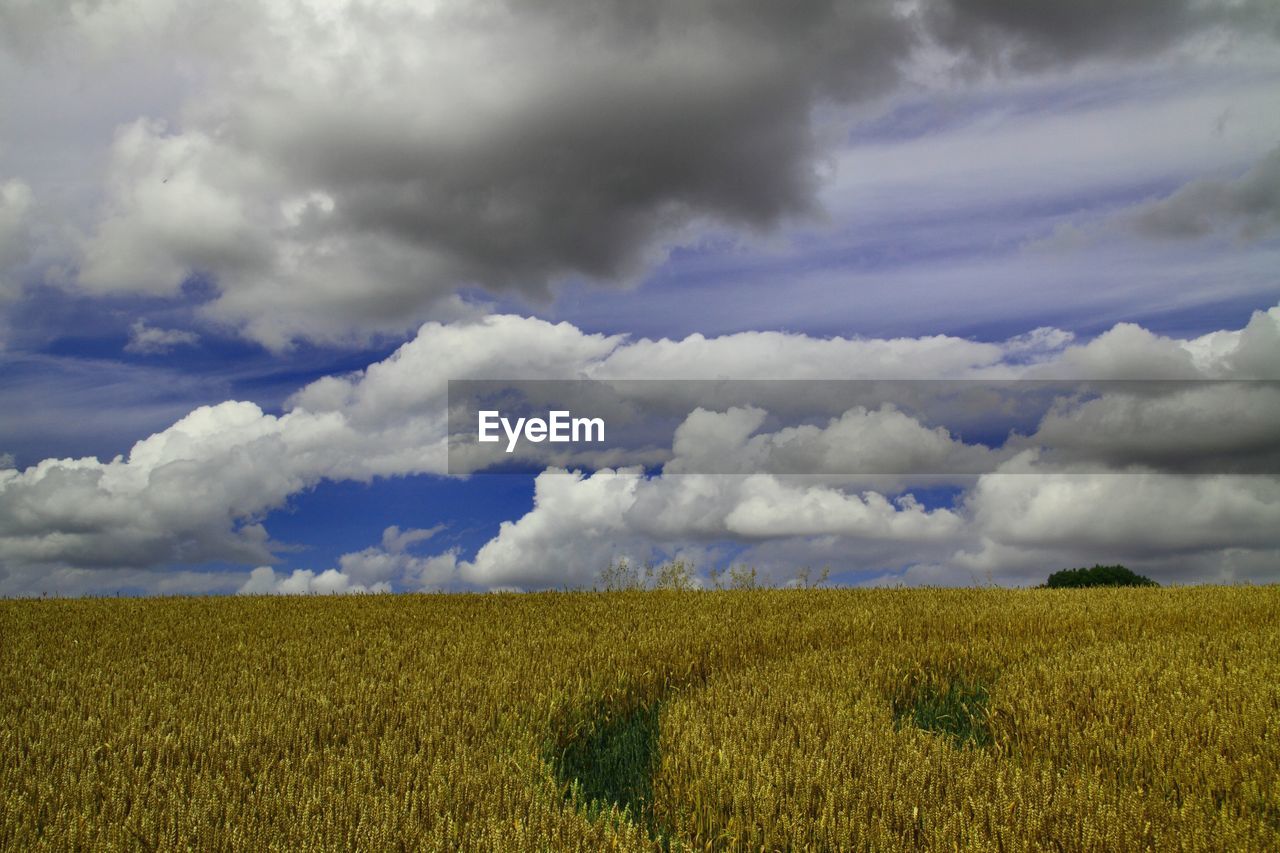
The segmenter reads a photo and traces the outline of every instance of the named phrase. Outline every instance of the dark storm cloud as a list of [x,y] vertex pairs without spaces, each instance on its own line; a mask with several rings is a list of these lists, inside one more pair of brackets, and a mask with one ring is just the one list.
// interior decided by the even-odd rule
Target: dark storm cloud
[[1037,67],[1099,56],[1130,58],[1164,49],[1183,37],[1219,27],[1252,34],[1280,34],[1280,5],[1270,0],[1219,1],[1181,0],[1076,0],[1067,3],[1056,0],[944,0],[925,6],[929,28],[941,42],[985,64]]
[[607,285],[639,274],[668,247],[693,240],[693,230],[721,226],[765,232],[785,219],[815,214],[824,156],[840,143],[840,127],[815,120],[816,111],[893,92],[926,43],[941,43],[957,59],[1036,65],[1145,54],[1219,25],[1254,32],[1276,30],[1276,4],[1260,2],[1010,2],[951,0],[920,4],[877,0],[711,0],[484,2],[338,4],[301,2],[204,4],[159,0],[146,4],[61,4],[44,13],[0,3],[30,62],[77,55],[169,57],[189,87],[176,123],[150,116],[122,115],[107,167],[106,193],[85,238],[73,247],[78,283],[92,291],[179,295],[181,281],[195,270],[215,280],[218,296],[205,310],[273,347],[298,339],[337,340],[354,333],[403,332],[425,317],[466,314],[450,297],[465,286],[543,297],[556,282],[580,278]]
[[[895,60],[905,55],[912,37],[905,21],[881,0],[853,5],[812,1],[796,3],[517,3],[500,12],[411,21],[433,42],[444,32],[464,48],[458,62],[408,75],[400,62],[357,75],[353,84],[280,103],[258,91],[235,127],[247,146],[269,150],[298,181],[318,184],[335,196],[339,220],[345,229],[389,234],[432,253],[458,276],[489,286],[538,290],[561,275],[611,279],[633,272],[654,238],[698,215],[758,229],[812,209],[816,145],[808,116],[818,97],[854,98],[885,90],[896,80]],[[415,103],[428,107],[430,122],[414,118]],[[393,21],[368,20],[370,37]]]
[[[696,216],[750,228],[767,228],[785,216],[813,212],[818,144],[810,114],[822,99],[855,100],[890,90],[920,36],[919,21],[896,4],[880,0],[852,3],[829,0],[722,2],[585,3],[573,0],[543,3],[510,3],[505,14],[451,17],[446,27],[465,43],[484,27],[482,55],[493,63],[454,69],[464,80],[403,79],[400,66],[389,66],[370,99],[355,89],[322,92],[329,103],[299,122],[287,107],[261,124],[246,129],[249,145],[274,148],[283,167],[335,194],[341,224],[347,229],[393,235],[440,258],[452,275],[484,286],[538,291],[564,275],[610,280],[636,272],[654,241]],[[983,52],[992,37],[1007,45],[1035,44],[1056,60],[1137,47],[1156,49],[1191,29],[1227,18],[1161,0],[1067,4],[957,0],[924,17],[960,52]],[[380,103],[376,90],[408,92],[415,86],[450,89],[456,82],[461,95],[492,86],[514,87],[520,98],[459,99],[443,120],[450,128],[413,127],[411,98]]]

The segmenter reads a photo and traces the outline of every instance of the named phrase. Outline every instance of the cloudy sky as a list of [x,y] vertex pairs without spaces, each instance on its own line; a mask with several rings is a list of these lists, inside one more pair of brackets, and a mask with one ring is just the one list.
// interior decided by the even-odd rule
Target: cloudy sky
[[[1121,562],[1165,582],[1280,581],[1280,479],[1275,474],[1280,370],[1280,5],[1271,0],[831,0],[476,0],[435,2],[328,0],[0,0],[0,595],[536,588],[590,585],[611,559],[690,559],[703,569],[746,561],[779,582],[809,564],[848,584],[1034,584],[1061,567]],[[658,465],[606,467],[584,461],[520,473],[449,473],[447,382],[481,379],[939,379],[1196,380],[1172,393],[1131,392],[1060,402],[1008,435],[983,436],[891,406],[855,407],[806,424],[757,406],[689,406]],[[864,458],[933,466],[932,479],[862,477]],[[1231,470],[1169,470],[1160,459],[1245,460]],[[813,466],[801,473],[772,464],[798,447]]]

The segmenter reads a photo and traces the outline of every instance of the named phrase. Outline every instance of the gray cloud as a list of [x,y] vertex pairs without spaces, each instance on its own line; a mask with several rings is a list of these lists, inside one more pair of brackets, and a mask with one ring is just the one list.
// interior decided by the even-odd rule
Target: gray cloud
[[1244,172],[1233,177],[1203,178],[1186,183],[1170,194],[1140,202],[1088,221],[1067,221],[1057,226],[1047,238],[1031,243],[1038,248],[1071,249],[1114,241],[1119,236],[1171,242],[1187,242],[1211,238],[1234,241],[1239,249],[1243,244],[1258,243],[1280,236],[1280,147],[1276,147]]
[[335,337],[348,325],[398,331],[464,284],[541,298],[554,282],[574,277],[612,283],[638,273],[662,244],[698,218],[758,230],[815,210],[817,138],[809,114],[820,99],[854,99],[887,90],[897,80],[896,59],[910,50],[911,29],[889,0],[855,4],[697,3],[621,4],[457,4],[426,12],[411,5],[370,8],[331,20],[287,4],[267,16],[275,25],[247,30],[236,69],[217,69],[180,129],[139,121],[117,136],[104,215],[84,248],[81,282],[94,290],[173,293],[186,270],[213,271],[222,294],[211,313],[248,326],[251,335],[276,346],[296,335]]
[[21,180],[0,181],[0,304],[14,298],[20,289],[17,277],[17,267],[27,259],[27,219],[32,201],[30,187]]
[[1171,239],[1192,239],[1218,232],[1232,232],[1241,240],[1249,241],[1267,238],[1280,233],[1280,146],[1246,173],[1234,179],[1205,179],[1190,183],[1169,196],[1142,206],[1130,213],[1130,220],[1138,232],[1147,236]]
[[159,354],[168,352],[177,346],[191,346],[199,342],[199,335],[188,330],[166,329],[149,326],[144,320],[137,320],[130,326],[130,337],[124,348],[128,352],[143,354]]
[[1280,35],[1280,9],[1270,0],[1242,0],[1238,2],[1200,2],[1196,0],[1081,0],[1065,3],[1048,0],[947,0],[924,6],[932,31],[941,42],[986,65],[1034,68],[1097,56],[1131,57],[1156,52],[1186,36],[1216,28],[1233,32]]
[[1041,464],[1034,453],[1012,460],[1003,471],[984,476],[966,498],[965,508],[982,545],[955,554],[953,566],[1024,580],[1044,579],[1046,566],[1066,567],[1104,560],[1151,568],[1151,575],[1161,581],[1205,581],[1238,579],[1230,566],[1249,564],[1253,567],[1237,577],[1275,581],[1274,557],[1280,544],[1280,479],[1264,476],[1229,476],[1192,477],[1160,474],[1093,474]]
[[[339,4],[330,14],[309,3],[214,4],[158,0],[142,5],[115,3],[0,4],[12,68],[38,86],[41,74],[75,56],[81,78],[96,71],[133,92],[138,81],[120,65],[145,65],[151,81],[173,70],[174,90],[150,86],[132,102],[95,84],[93,101],[122,111],[108,156],[77,150],[58,179],[62,211],[94,210],[73,255],[71,280],[94,293],[179,294],[184,277],[201,272],[216,282],[217,296],[205,311],[273,347],[301,338],[334,341],[380,332],[404,333],[427,317],[455,320],[468,312],[452,295],[467,285],[537,299],[564,280],[626,281],[706,225],[758,231],[816,213],[821,160],[837,137],[813,118],[820,107],[859,101],[892,91],[931,37],[960,57],[983,57],[995,50],[1037,51],[1044,64],[1154,50],[1215,25],[1266,31],[1270,5],[1258,2],[1048,4],[961,0],[915,5],[892,0],[775,2],[508,2]],[[98,204],[67,188],[66,169],[82,169],[87,182],[101,159],[107,178]],[[72,80],[50,90],[57,104],[74,104]],[[17,126],[8,129],[30,149],[39,141]],[[72,144],[62,127],[50,130],[64,148]],[[47,158],[22,158],[33,169],[47,168]],[[106,122],[93,108],[94,139]]]
[[1228,472],[1255,473],[1280,471],[1280,444],[1276,437],[1276,424],[1280,423],[1280,386],[1275,383],[1156,383],[1117,388],[1085,402],[1060,399],[1044,418],[1031,442],[1050,449],[1052,458],[1059,463],[1099,462],[1108,467],[1149,466],[1165,472]]

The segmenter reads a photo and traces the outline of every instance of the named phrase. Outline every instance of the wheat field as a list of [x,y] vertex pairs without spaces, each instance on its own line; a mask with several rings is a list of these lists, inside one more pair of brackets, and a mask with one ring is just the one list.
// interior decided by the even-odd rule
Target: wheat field
[[0,846],[5,849],[670,850],[1280,850],[1280,587],[1099,590],[784,590],[320,597],[0,601]]

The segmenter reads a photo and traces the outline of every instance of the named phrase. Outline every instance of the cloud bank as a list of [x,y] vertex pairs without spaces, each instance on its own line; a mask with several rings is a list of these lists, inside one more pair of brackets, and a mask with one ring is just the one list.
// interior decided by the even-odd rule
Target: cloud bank
[[[223,561],[271,568],[277,548],[262,523],[267,513],[323,480],[356,480],[447,471],[445,392],[449,378],[656,378],[699,374],[707,378],[1016,377],[1276,379],[1280,359],[1280,308],[1255,313],[1246,327],[1183,340],[1123,324],[1085,343],[1048,329],[995,344],[940,337],[865,340],[764,332],[655,341],[585,333],[570,325],[505,315],[455,324],[429,323],[391,356],[353,375],[323,378],[301,389],[279,416],[242,401],[202,407],[114,459],[47,459],[25,470],[0,469],[0,593],[31,592],[60,571],[82,590],[151,571],[158,583],[177,567]],[[1040,459],[1032,448],[979,479],[955,508],[926,509],[906,494],[896,497],[850,478],[805,479],[765,474],[724,478],[680,474],[680,457],[726,451],[749,459],[787,447],[813,455],[856,452],[934,454],[941,460],[989,452],[887,408],[847,412],[826,426],[758,433],[759,412],[692,412],[679,432],[670,473],[647,477],[635,470],[542,474],[530,515],[509,524],[469,562],[455,553],[422,554],[425,532],[390,532],[381,545],[345,557],[334,575],[299,575],[293,586],[348,584],[350,588],[541,586],[586,581],[613,556],[735,540],[766,556],[784,547],[864,565],[906,565],[963,554],[968,566],[1016,574],[1050,554],[1074,554],[1068,544],[1122,547],[1124,536],[1099,533],[1122,523],[1156,525],[1147,532],[1127,531],[1138,556],[1194,559],[1232,547],[1253,556],[1276,548],[1274,479],[1081,474],[1069,460]],[[1165,445],[1143,424],[1179,418],[1204,426],[1207,444],[1196,451],[1212,455],[1259,439],[1255,425],[1214,422],[1223,411],[1272,412],[1277,401],[1264,395],[1238,399],[1217,388],[1150,410],[1124,397],[1057,410],[1041,424],[1042,437],[1092,459],[1147,439],[1156,453],[1177,454],[1188,448]],[[1131,431],[1108,429],[1109,443],[1088,443],[1098,422],[1130,424]],[[273,589],[285,579],[259,571],[254,589]],[[1259,576],[1245,559],[1241,576]]]
[[[711,232],[764,233],[784,222],[821,217],[820,193],[848,121],[848,111],[924,77],[1004,76],[1147,56],[1191,43],[1272,39],[1280,29],[1280,14],[1269,0],[1144,0],[1122,3],[1007,2],[1003,0],[735,2],[661,0],[638,5],[624,2],[343,2],[151,2],[4,3],[0,8],[1,56],[12,76],[56,99],[63,89],[43,81],[70,56],[118,87],[102,94],[93,126],[115,128],[109,151],[50,126],[67,160],[57,181],[38,174],[42,160],[17,158],[28,170],[0,194],[0,270],[6,229],[44,183],[57,184],[46,222],[48,279],[93,295],[182,297],[184,283],[196,276],[213,287],[202,316],[279,350],[298,340],[344,342],[407,332],[428,317],[443,321],[474,317],[481,308],[457,294],[475,291],[537,302],[568,281],[615,287],[634,279],[671,250]],[[1188,188],[1242,217],[1255,208],[1252,194]],[[1187,228],[1185,214],[1151,213],[1152,228]],[[68,190],[65,174],[80,174],[90,186]]]

